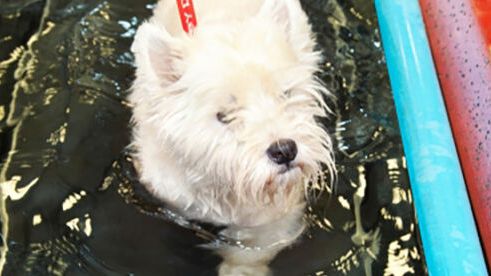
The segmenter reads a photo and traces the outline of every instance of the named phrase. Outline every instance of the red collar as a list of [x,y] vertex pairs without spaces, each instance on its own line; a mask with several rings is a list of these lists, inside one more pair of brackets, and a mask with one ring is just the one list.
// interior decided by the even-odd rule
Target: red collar
[[193,30],[196,26],[197,25],[197,21],[192,0],[176,0],[181,21],[183,30],[188,33]]

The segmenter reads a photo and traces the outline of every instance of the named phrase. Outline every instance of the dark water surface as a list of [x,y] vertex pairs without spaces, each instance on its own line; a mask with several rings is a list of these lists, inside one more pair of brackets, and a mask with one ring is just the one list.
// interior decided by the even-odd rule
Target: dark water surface
[[[219,240],[213,226],[182,220],[151,199],[137,183],[131,163],[124,150],[129,141],[129,126],[130,110],[125,99],[134,74],[133,57],[129,50],[136,27],[150,15],[155,1],[107,0],[0,0],[0,154],[2,158],[0,216],[2,241],[0,251],[2,275],[213,275],[220,258],[197,245]],[[334,0],[322,1],[304,0],[303,4],[312,20],[326,58],[322,77],[328,87],[337,94],[337,117],[325,123],[336,138],[338,169],[340,173],[335,194],[321,198],[305,215],[312,226],[298,243],[280,253],[271,265],[277,275],[425,275],[422,250],[418,242],[416,225],[397,123],[372,2],[364,0]]]

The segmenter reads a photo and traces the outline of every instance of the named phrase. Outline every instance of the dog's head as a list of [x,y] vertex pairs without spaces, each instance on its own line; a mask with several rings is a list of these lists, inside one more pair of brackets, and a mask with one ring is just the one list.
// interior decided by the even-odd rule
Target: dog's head
[[334,171],[331,140],[327,134],[316,122],[315,117],[324,117],[326,112],[322,94],[327,92],[314,76],[320,59],[319,53],[314,50],[314,42],[307,18],[297,1],[283,0],[267,0],[256,15],[242,21],[223,24],[200,22],[191,34],[173,37],[162,27],[153,22],[144,23],[138,31],[132,49],[136,56],[137,74],[135,89],[145,89],[145,95],[133,94],[135,120],[137,124],[143,120],[154,125],[158,131],[158,139],[172,152],[189,174],[199,181],[212,184],[217,193],[233,197],[234,201],[273,201],[299,195],[309,180],[317,176],[323,163],[331,172]]

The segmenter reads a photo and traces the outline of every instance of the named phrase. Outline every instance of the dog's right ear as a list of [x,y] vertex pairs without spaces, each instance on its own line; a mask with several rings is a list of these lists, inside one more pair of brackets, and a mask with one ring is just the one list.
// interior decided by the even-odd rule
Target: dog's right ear
[[159,84],[166,85],[173,83],[178,80],[181,74],[177,69],[177,62],[182,59],[177,47],[177,43],[163,27],[160,27],[150,22],[145,22],[137,30],[131,49],[135,56],[135,61],[137,68],[137,73],[145,79],[158,82]]

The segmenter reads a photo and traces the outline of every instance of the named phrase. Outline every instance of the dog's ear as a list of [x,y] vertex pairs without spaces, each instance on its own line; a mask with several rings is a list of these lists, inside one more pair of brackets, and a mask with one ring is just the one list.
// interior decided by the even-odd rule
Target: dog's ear
[[181,58],[176,41],[170,35],[163,27],[160,27],[150,22],[144,22],[138,29],[133,42],[131,49],[135,56],[135,61],[137,68],[137,74],[141,74],[144,79],[155,81],[163,85],[167,85],[178,80],[181,74],[177,69],[177,63]]
[[260,9],[258,15],[265,18],[271,18],[285,30],[292,45],[299,51],[305,51],[310,52],[314,47],[311,28],[308,22],[308,19],[300,4],[299,0],[266,0]]

